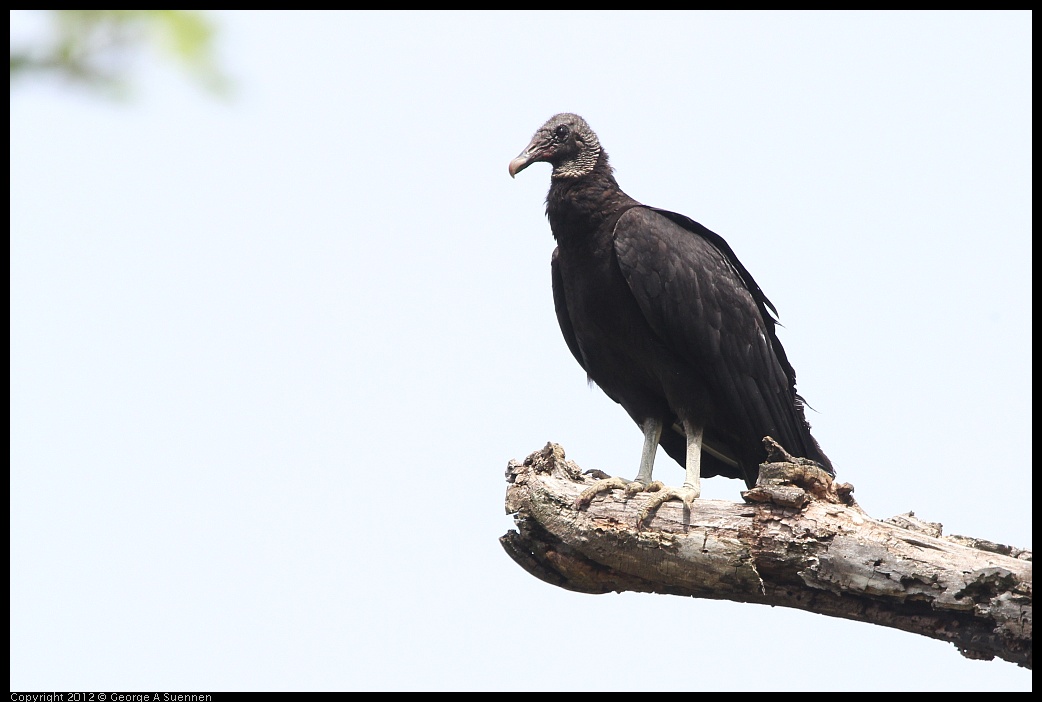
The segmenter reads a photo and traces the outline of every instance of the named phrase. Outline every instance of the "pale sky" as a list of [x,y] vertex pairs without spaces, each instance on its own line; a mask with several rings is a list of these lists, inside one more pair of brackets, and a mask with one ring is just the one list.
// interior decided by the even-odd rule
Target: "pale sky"
[[[641,594],[580,595],[542,583],[512,563],[497,541],[513,524],[503,509],[505,465],[555,440],[584,468],[635,476],[643,437],[626,413],[587,382],[561,338],[552,306],[549,262],[554,243],[543,211],[550,167],[537,163],[511,181],[506,166],[548,116],[567,110],[584,115],[610,154],[622,189],[647,204],[681,212],[723,235],[780,312],[783,339],[818,439],[863,508],[877,519],[911,511],[956,533],[1031,548],[1031,14],[1026,12],[369,13],[217,13],[219,62],[237,85],[231,100],[212,99],[162,60],[143,62],[132,99],[119,103],[51,82],[14,88],[11,95],[11,690],[1030,690],[1032,673],[1007,662],[966,660],[949,644],[903,632],[779,608]],[[740,500],[738,480],[704,480],[705,497]],[[655,477],[679,485],[684,472],[661,452]]]

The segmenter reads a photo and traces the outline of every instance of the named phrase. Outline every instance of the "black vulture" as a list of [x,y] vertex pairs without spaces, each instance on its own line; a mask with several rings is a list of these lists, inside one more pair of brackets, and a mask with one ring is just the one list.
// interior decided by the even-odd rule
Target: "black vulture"
[[754,487],[759,465],[766,457],[763,439],[769,435],[790,454],[811,459],[834,476],[833,467],[810,432],[802,399],[796,392],[795,373],[775,332],[777,311],[723,238],[686,216],[640,204],[619,188],[607,155],[584,118],[565,112],[549,119],[508,167],[511,177],[535,162],[549,162],[553,168],[545,210],[557,245],[550,264],[556,314],[568,348],[593,382],[624,408],[645,434],[639,473],[634,481],[611,479],[584,493],[583,502],[610,487],[624,487],[630,493],[662,487],[651,479],[657,445],[687,470],[683,488],[662,490],[655,503],[678,497],[689,505],[700,495],[700,477],[717,475],[740,479]]

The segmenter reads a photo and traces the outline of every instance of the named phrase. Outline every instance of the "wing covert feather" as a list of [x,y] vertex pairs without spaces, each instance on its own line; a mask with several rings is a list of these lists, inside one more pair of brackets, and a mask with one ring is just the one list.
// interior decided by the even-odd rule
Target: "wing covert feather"
[[794,377],[790,376],[787,359],[778,357],[773,318],[767,310],[769,303],[727,246],[724,252],[710,239],[651,208],[635,207],[624,213],[615,227],[614,242],[620,268],[641,310],[654,332],[667,347],[695,368],[726,406],[718,408],[749,430],[771,435],[795,452],[804,449],[801,434],[796,424]]

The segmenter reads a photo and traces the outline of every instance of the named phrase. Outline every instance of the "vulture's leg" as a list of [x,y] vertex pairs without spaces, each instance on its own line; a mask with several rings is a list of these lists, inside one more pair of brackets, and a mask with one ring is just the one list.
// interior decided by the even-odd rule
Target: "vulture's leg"
[[[643,426],[644,440],[640,465],[638,474],[634,482],[641,483],[644,489],[652,483],[652,473],[657,450],[663,429],[663,421],[656,419],[646,419]],[[631,492],[638,492],[638,489]]]
[[683,488],[691,489],[694,494],[692,499],[697,499],[700,495],[700,463],[702,451],[702,442],[704,429],[702,425],[694,425],[690,422],[685,420],[684,427],[687,440],[686,457],[686,474]]
[[589,503],[597,494],[617,488],[626,490],[627,494],[631,495],[649,489],[661,489],[661,483],[652,483],[652,473],[657,450],[663,429],[663,422],[659,419],[646,419],[643,425],[644,441],[638,474],[635,480],[631,481],[616,477],[599,480],[581,494],[575,501],[575,506],[580,507]]
[[702,448],[703,426],[686,420],[683,423],[687,441],[686,454],[686,471],[685,482],[681,488],[663,488],[657,491],[646,504],[639,515],[637,523],[638,529],[642,526],[652,512],[665,502],[671,499],[678,499],[683,501],[688,509],[692,507],[693,501],[700,496],[700,464]]

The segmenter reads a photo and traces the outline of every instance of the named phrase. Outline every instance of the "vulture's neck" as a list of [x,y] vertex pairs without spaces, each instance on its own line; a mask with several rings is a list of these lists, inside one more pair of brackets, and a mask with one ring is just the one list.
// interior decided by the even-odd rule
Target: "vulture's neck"
[[606,154],[602,151],[597,162],[588,174],[575,177],[553,177],[548,195],[546,211],[555,239],[564,246],[588,241],[605,222],[613,219],[621,208],[638,204],[620,189],[613,175]]

